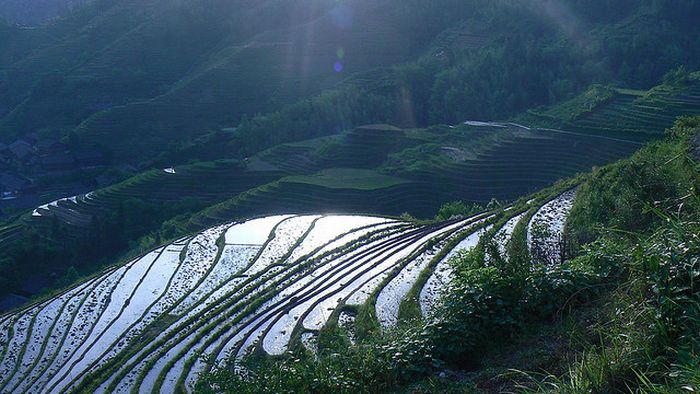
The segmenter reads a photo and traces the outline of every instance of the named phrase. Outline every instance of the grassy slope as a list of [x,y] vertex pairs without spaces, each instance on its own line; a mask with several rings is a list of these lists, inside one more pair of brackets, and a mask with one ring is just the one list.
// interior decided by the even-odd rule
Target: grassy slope
[[567,102],[550,109],[529,111],[518,119],[536,126],[561,128],[565,130],[578,131],[614,137],[644,140],[657,135],[662,130],[671,126],[676,117],[697,114],[697,106],[700,101],[700,73],[690,74],[688,81],[676,85],[666,84],[658,86],[647,91],[643,91],[600,86],[595,86],[583,94]]
[[405,181],[399,178],[381,174],[371,170],[345,169],[337,168],[335,169],[327,169],[313,175],[307,176],[292,176],[283,178],[281,182],[305,184],[331,189],[373,190],[387,188],[405,183]]

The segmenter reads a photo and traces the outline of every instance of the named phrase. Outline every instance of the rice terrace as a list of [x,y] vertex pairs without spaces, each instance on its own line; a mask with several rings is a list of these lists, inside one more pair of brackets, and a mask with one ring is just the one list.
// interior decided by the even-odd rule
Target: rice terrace
[[567,393],[681,394],[700,390],[700,195],[700,3],[690,0],[556,0],[515,2],[507,0],[268,0],[0,0],[0,393],[349,393]]
[[[529,230],[530,244],[541,243],[545,249],[539,252],[555,263],[560,255],[555,246],[574,195],[569,191],[540,207],[531,203],[504,212],[483,214],[433,225],[417,225],[400,220],[358,216],[273,216],[219,226],[156,249],[118,269],[111,269],[76,288],[18,314],[3,318],[3,336],[11,335],[3,358],[3,386],[10,391],[59,391],[88,385],[101,392],[156,391],[178,385],[191,388],[197,373],[217,366],[224,360],[258,351],[280,356],[291,346],[303,346],[314,353],[314,335],[331,320],[342,319],[352,325],[358,308],[374,308],[383,327],[395,326],[401,302],[416,302],[427,315],[449,278],[448,255],[474,247],[494,226],[518,213],[517,220],[494,234],[502,245],[507,241],[520,220],[525,227],[546,226],[546,238],[534,240]],[[148,325],[162,327],[163,331],[149,339]],[[404,298],[412,292],[419,296],[412,299]],[[201,355],[212,355],[209,363]]]

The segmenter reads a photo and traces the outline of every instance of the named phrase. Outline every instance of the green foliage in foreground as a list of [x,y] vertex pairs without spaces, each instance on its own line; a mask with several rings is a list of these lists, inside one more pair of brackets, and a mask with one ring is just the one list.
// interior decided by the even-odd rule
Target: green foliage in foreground
[[[696,192],[698,165],[692,156],[691,142],[700,131],[700,118],[680,119],[667,141],[648,146],[630,159],[596,171],[583,186],[568,227],[568,235],[578,241],[578,256],[559,266],[532,264],[522,244],[523,231],[515,233],[506,257],[495,254],[496,247],[487,242],[454,260],[458,277],[431,324],[408,323],[397,330],[366,339],[355,346],[326,347],[314,358],[299,352],[277,359],[249,359],[245,376],[225,369],[202,377],[197,389],[203,392],[243,392],[377,393],[382,392],[488,392],[501,390],[469,378],[490,373],[487,355],[513,344],[534,325],[551,326],[559,337],[568,337],[566,352],[547,356],[559,368],[551,371],[517,371],[524,366],[512,362],[499,376],[515,392],[607,393],[615,392],[674,393],[700,391],[700,341],[696,333],[700,332],[700,200]],[[454,369],[473,372],[450,380],[436,377]],[[570,324],[555,324],[567,314]],[[576,319],[582,309],[588,310],[585,319]]]
[[688,139],[700,125],[700,118],[682,118],[670,132],[672,138],[662,142],[651,143],[629,160],[620,161],[616,164],[594,170],[591,181],[582,186],[567,226],[567,230],[570,240],[579,245],[589,243],[601,235],[604,229],[616,229],[621,231],[649,233],[663,220],[653,208],[671,211],[688,204],[683,199],[696,191],[699,184],[696,160],[688,149]]
[[530,392],[593,393],[621,392],[668,393],[691,392],[700,389],[700,358],[698,352],[700,345],[697,335],[700,329],[700,283],[696,280],[700,270],[700,239],[700,227],[693,217],[697,217],[698,200],[694,198],[695,208],[680,215],[656,212],[666,222],[652,234],[635,241],[626,236],[611,234],[596,242],[579,261],[590,262],[609,260],[609,266],[619,270],[617,287],[606,296],[607,301],[597,312],[596,321],[589,327],[598,339],[591,341],[563,375],[528,375],[530,381],[522,383],[521,389]]

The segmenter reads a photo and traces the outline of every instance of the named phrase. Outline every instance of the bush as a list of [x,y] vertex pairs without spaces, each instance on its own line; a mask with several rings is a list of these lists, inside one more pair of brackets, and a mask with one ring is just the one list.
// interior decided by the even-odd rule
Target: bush
[[[590,342],[564,376],[551,376],[542,380],[536,378],[526,391],[571,393],[596,392],[680,393],[700,390],[700,381],[698,373],[700,345],[697,334],[700,330],[700,253],[700,200],[697,196],[698,164],[687,155],[692,146],[688,143],[699,133],[700,117],[680,119],[669,133],[671,139],[651,146],[627,161],[596,172],[585,187],[582,200],[577,201],[578,210],[569,225],[568,231],[580,236],[579,224],[587,224],[588,237],[599,234],[596,241],[583,248],[583,255],[572,261],[610,278],[606,286],[613,286],[603,306],[599,308],[586,329],[597,339]],[[603,187],[607,181],[609,190]]]
[[603,234],[602,229],[613,229],[625,232],[645,232],[659,224],[661,218],[653,212],[655,208],[669,210],[681,206],[679,198],[692,194],[694,190],[698,190],[697,163],[690,153],[688,139],[699,131],[697,127],[700,117],[680,119],[669,133],[676,138],[665,141],[652,143],[638,152],[630,159],[594,171],[590,180],[581,187],[567,224],[566,234],[569,242],[578,247],[593,241]]
[[479,204],[474,204],[467,206],[464,202],[460,201],[452,201],[454,202],[449,202],[442,205],[435,218],[436,220],[441,221],[457,218],[469,217],[483,211],[483,209]]

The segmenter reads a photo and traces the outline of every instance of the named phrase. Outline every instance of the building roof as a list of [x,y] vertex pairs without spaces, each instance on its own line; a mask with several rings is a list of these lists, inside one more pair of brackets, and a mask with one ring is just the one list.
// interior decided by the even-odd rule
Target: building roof
[[57,153],[52,153],[41,157],[41,164],[44,166],[60,166],[71,165],[75,164],[75,159],[73,155],[67,152],[55,152]]
[[32,185],[32,181],[29,179],[20,175],[7,172],[0,172],[0,189],[7,190],[20,190],[27,187]]
[[36,155],[35,149],[32,145],[27,142],[23,140],[18,140],[9,145],[9,149],[18,159],[23,159],[29,156]]
[[48,139],[43,139],[37,142],[36,147],[40,152],[47,152],[67,150],[67,146],[59,141],[50,138]]
[[8,311],[19,307],[27,303],[30,300],[26,297],[24,297],[14,294],[10,294],[0,299],[0,312]]

